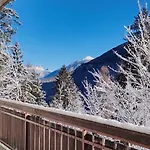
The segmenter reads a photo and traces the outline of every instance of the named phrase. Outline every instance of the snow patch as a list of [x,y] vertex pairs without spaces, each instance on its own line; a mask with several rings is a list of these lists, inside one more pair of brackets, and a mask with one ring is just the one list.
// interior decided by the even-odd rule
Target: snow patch
[[[69,65],[67,66],[67,70],[71,72],[72,72],[81,65],[90,61],[94,59],[93,57],[89,56],[86,57],[80,60],[75,61]],[[51,72],[48,74],[42,77],[44,78],[41,80],[45,81],[43,80],[49,80],[56,77],[58,73],[60,70],[59,68],[58,70],[56,70],[52,72]]]
[[90,61],[94,59],[93,57],[89,56],[86,57],[82,60],[85,61]]

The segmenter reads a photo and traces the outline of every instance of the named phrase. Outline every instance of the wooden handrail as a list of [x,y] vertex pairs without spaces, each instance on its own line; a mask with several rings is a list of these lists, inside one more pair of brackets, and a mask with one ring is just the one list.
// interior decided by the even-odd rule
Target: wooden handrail
[[29,113],[29,114],[38,116],[54,121],[67,125],[79,128],[84,129],[91,132],[103,135],[120,140],[133,144],[147,148],[150,148],[150,134],[140,131],[142,127],[139,127],[135,126],[136,129],[139,128],[139,132],[137,131],[130,130],[129,128],[114,126],[116,125],[110,125],[109,123],[93,121],[96,120],[96,117],[93,117],[86,115],[79,115],[79,118],[77,114],[58,110],[59,109],[46,108],[41,106],[37,106],[20,102],[8,100],[1,99],[0,101],[0,105],[1,107],[10,108],[24,112]]

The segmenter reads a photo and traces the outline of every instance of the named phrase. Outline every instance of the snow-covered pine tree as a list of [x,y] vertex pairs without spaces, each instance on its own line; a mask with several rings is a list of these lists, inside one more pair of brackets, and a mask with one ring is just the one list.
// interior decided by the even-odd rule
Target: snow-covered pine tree
[[[139,12],[137,16],[134,17],[134,23],[131,25],[127,27],[131,30],[131,31],[134,36],[136,36],[136,38],[141,38],[141,34],[139,26],[142,26],[140,18],[141,13],[142,14],[143,18],[147,19],[145,18],[149,17],[149,13],[147,7],[147,3],[144,8],[143,6],[141,9],[141,12]],[[121,84],[123,88],[124,87],[126,86],[126,80],[127,82],[126,75],[122,73],[120,73],[116,76],[116,80],[120,83],[120,86]],[[136,68],[133,67],[135,66],[132,66],[129,62],[122,60],[121,59],[121,63],[120,63],[124,69],[126,69],[130,68],[134,74],[135,73],[137,76]],[[126,58],[131,59],[133,60],[131,61],[134,61],[134,57],[131,57],[133,56],[129,53],[127,53],[126,56]],[[145,26],[145,29],[146,27],[148,31],[149,29],[150,31],[149,26],[147,23],[148,22],[144,22]],[[130,41],[126,38],[124,39],[127,41],[127,45],[131,44],[130,43]],[[130,39],[131,36],[130,33],[127,33],[127,35]],[[134,48],[132,50],[134,53]],[[130,47],[131,49],[131,46]]]
[[[9,51],[8,53],[9,48],[8,48],[10,44],[12,41],[12,37],[15,33],[17,29],[17,25],[21,24],[18,22],[19,17],[16,12],[12,9],[5,6],[5,7],[2,8],[0,12],[0,44],[3,45],[1,50],[0,53],[1,61],[0,59],[0,66],[2,67],[1,65],[3,65],[3,68],[7,63],[3,63],[7,60],[7,62],[10,57],[9,56]],[[1,67],[0,69],[2,69]]]
[[[43,98],[44,96],[43,92],[41,90],[41,85],[38,79],[34,76],[32,71],[32,73],[28,71],[26,67],[24,66],[22,58],[23,56],[20,48],[18,43],[12,44],[12,36],[16,33],[17,29],[17,26],[20,25],[19,18],[19,17],[16,12],[12,9],[11,8],[3,7],[0,12],[0,97],[6,98],[8,99],[26,102],[40,104],[44,104]],[[41,103],[40,101],[41,98]]]
[[[0,12],[0,41],[4,41],[6,44],[12,42],[12,36],[16,33],[17,29],[17,26],[21,24],[19,21],[19,17],[15,10],[14,10],[11,8],[6,6],[2,8]],[[9,5],[10,7],[11,3],[15,0],[11,0]]]
[[77,87],[73,81],[73,80],[71,77],[69,82],[70,86],[67,87],[67,92],[68,96],[67,100],[68,98],[68,107],[67,105],[66,110],[78,113],[84,113],[83,102],[81,99],[79,92]]
[[107,67],[103,66],[100,71],[98,70],[99,71],[94,70],[93,72],[89,72],[93,75],[94,79],[94,85],[91,85],[86,79],[83,83],[84,89],[85,87],[85,92],[83,93],[81,92],[80,94],[83,99],[85,106],[86,113],[93,115],[100,116],[104,118],[110,119],[111,118],[116,118],[117,116],[116,111],[117,113],[117,107],[116,109],[117,102],[114,98],[115,96],[115,92],[114,92],[117,87],[111,80],[109,76],[109,71]]
[[28,79],[29,74],[23,63],[23,59],[22,61],[23,56],[19,45],[18,43],[14,43],[16,44],[11,47],[12,62],[13,60],[12,67],[13,65],[12,72],[12,76],[13,74],[12,78],[16,81],[17,86],[18,85],[14,91],[18,97],[16,100],[22,101],[25,102],[35,103],[35,99],[33,95],[31,93],[32,90],[31,85],[32,82],[29,77]]
[[30,93],[31,91],[31,93],[34,97],[34,101],[39,105],[48,106],[45,100],[45,93],[42,89],[42,85],[40,81],[39,76],[35,71],[31,65],[27,65],[28,74],[28,78],[32,81],[30,83],[31,89]]
[[71,74],[72,73],[68,72],[66,66],[63,66],[60,71],[56,78],[54,89],[55,89],[55,94],[50,105],[51,106],[57,108],[71,111],[76,112],[81,112],[82,110],[82,102],[80,97],[76,86],[72,79]]
[[[39,80],[38,77],[33,69],[27,69],[30,67],[25,67],[23,63],[22,57],[23,57],[21,50],[18,43],[15,44],[15,45],[11,47],[11,56],[9,53],[5,53],[8,51],[6,49],[3,54],[7,55],[6,54],[8,55],[6,56],[10,58],[6,60],[3,60],[5,65],[3,65],[4,68],[1,73],[0,76],[3,76],[3,78],[1,78],[2,84],[5,85],[5,94],[2,92],[3,94],[3,98],[8,98],[14,100],[26,102],[34,104],[37,104],[46,106],[46,104],[44,100],[44,93],[41,89],[41,85]],[[4,89],[3,87],[1,91],[3,91],[4,91]],[[7,48],[6,44],[5,46],[5,47]]]
[[17,80],[13,77],[16,75],[14,71],[13,70],[13,60],[9,52],[9,51],[11,47],[12,37],[15,33],[17,29],[17,25],[21,23],[18,22],[18,18],[19,18],[16,12],[10,8],[4,7],[3,7],[0,12],[0,43],[1,47],[0,54],[1,59],[0,62],[1,69],[0,76],[1,76],[0,79],[1,84],[0,88],[1,94],[0,92],[1,97],[12,99],[19,100],[19,95],[18,97],[19,90],[16,95],[16,89],[21,85],[19,85]]
[[9,53],[8,52],[8,47],[7,47],[5,42],[4,41],[4,40],[0,42],[0,61],[1,59],[0,64],[0,69],[1,67],[0,72],[0,97],[3,98],[14,99],[16,96],[16,94],[14,98],[13,88],[14,89],[16,85],[15,83],[17,82],[14,80],[13,81],[12,74],[12,68],[13,70],[12,64],[13,62],[11,58]]
[[[118,111],[122,112],[120,114],[122,117],[127,119],[127,122],[130,122],[139,125],[143,125],[147,126],[150,125],[150,73],[150,19],[149,14],[147,15],[143,14],[143,12],[139,2],[138,1],[139,6],[138,25],[139,36],[135,35],[133,30],[131,30],[130,26],[126,27],[127,31],[128,34],[127,34],[126,38],[128,42],[127,46],[125,48],[130,57],[125,58],[120,55],[116,53],[122,60],[131,65],[130,66],[130,67],[126,69],[124,67],[120,66],[120,72],[126,76],[126,86],[124,90],[124,92],[128,97],[128,99],[120,99],[120,104],[122,104],[122,108]],[[125,117],[128,112],[132,112],[129,117]],[[148,10],[145,11],[148,12]]]
[[[140,30],[139,29],[139,25],[142,25],[140,20],[140,16],[142,13],[143,18],[147,19],[145,18],[149,17],[149,12],[147,7],[147,3],[145,6],[146,7],[141,7],[141,12],[138,13],[138,15],[134,17],[134,23],[131,25],[127,27],[130,28],[131,32],[132,30],[132,35],[133,33],[136,37],[141,38]],[[149,27],[148,23],[147,25],[145,21],[145,27],[149,28],[148,25]],[[130,34],[127,35],[130,36]]]
[[51,106],[52,106],[56,108],[66,109],[66,108],[68,104],[68,99],[66,97],[66,81],[68,77],[69,73],[66,68],[66,66],[63,66],[60,70],[56,78],[55,84],[54,86],[54,90],[55,94],[53,98],[52,97],[52,101]]
[[26,73],[25,70],[23,63],[23,59],[22,61],[23,56],[20,48],[19,43],[16,42],[14,46],[13,45],[11,49],[12,55],[14,68],[16,71],[17,72],[21,74],[25,74]]
[[[114,81],[107,82],[102,82],[102,78],[100,74],[93,74],[96,79],[97,84],[93,87],[86,82],[85,83],[86,92],[84,99],[86,102],[91,114],[95,115],[99,115],[106,118],[105,113],[109,112],[113,118],[118,120],[121,122],[127,122],[139,125],[149,126],[150,124],[150,66],[150,19],[149,14],[147,15],[144,14],[140,5],[138,1],[139,7],[139,14],[138,27],[137,32],[138,30],[138,37],[130,27],[126,27],[128,33],[126,37],[128,43],[125,47],[129,57],[122,57],[120,54],[116,53],[120,58],[128,64],[126,68],[120,64],[119,68],[121,73],[126,76],[125,82],[126,80],[125,86],[123,86]],[[148,12],[148,10],[145,11]]]

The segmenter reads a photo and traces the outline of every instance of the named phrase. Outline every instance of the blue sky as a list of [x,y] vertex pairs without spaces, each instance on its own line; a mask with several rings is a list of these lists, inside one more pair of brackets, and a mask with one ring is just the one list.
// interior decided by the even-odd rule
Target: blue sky
[[[22,25],[19,29],[17,34],[13,39],[19,41],[21,47],[23,51],[25,63],[30,63],[34,65],[40,65],[44,67],[53,70],[59,68],[64,64],[68,64],[76,60],[81,59],[87,56],[97,57],[108,50],[118,45],[124,41],[123,39],[125,32],[124,25],[128,25],[132,23],[134,16],[138,13],[137,2],[136,0],[40,0],[18,0],[14,3],[13,7],[19,14]],[[146,0],[141,0],[141,3],[143,6]]]

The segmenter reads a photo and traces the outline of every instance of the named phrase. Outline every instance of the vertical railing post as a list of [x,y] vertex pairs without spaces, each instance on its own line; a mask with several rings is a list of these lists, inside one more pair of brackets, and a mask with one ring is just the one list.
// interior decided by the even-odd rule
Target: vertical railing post
[[[47,131],[49,131],[49,150],[50,150],[51,146],[51,128]],[[50,122],[49,125],[50,127]]]
[[28,140],[29,136],[28,137],[29,133],[29,128],[27,120],[29,116],[29,114],[27,113],[25,113],[25,117],[24,128],[24,150],[28,150],[29,146],[28,144]]
[[25,112],[25,116],[24,127],[24,150],[26,150],[26,146],[27,148],[26,143],[27,145],[26,140],[26,120],[27,114]]
[[63,146],[63,141],[62,128],[62,124],[61,127],[61,133],[60,137],[61,135],[60,140],[60,150],[62,150]]
[[45,125],[46,123],[44,119],[43,121],[44,126],[43,129],[43,150],[45,150],[45,129],[46,131]]
[[102,138],[102,146],[105,147],[105,140],[106,139]]
[[1,106],[0,109],[0,139],[2,139],[2,117]]
[[[67,150],[69,150],[69,136],[67,136]],[[69,128],[67,126],[67,134],[69,134]]]
[[54,150],[56,150],[56,145],[57,147],[56,142],[56,123],[54,123],[54,130],[55,128],[54,133]]
[[86,130],[82,130],[82,150],[84,150],[85,142],[84,143],[85,137],[84,139],[86,132]]
[[[37,150],[37,143],[36,145],[37,138],[36,134],[37,130],[36,131],[36,126],[35,124],[33,129],[34,131],[34,137],[33,135],[34,141],[32,142],[34,142],[33,146],[34,150]],[[36,118],[38,117],[34,116],[33,121],[36,122]]]
[[[75,138],[75,150],[77,150],[77,139]],[[78,130],[74,129],[75,133],[75,137],[78,137],[77,136],[77,131]]]

